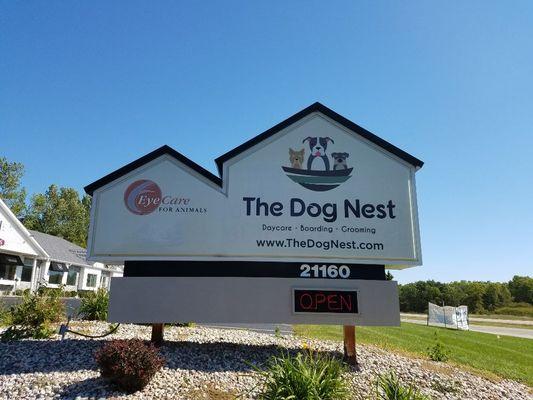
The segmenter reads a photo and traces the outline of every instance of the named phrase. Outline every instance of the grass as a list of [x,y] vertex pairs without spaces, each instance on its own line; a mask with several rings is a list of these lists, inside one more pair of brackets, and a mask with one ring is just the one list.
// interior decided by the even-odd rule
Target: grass
[[533,321],[533,317],[501,314],[471,314],[468,316],[476,318],[482,318],[498,320],[516,320],[529,321]]
[[495,318],[495,322],[475,321],[470,321],[470,326],[481,326],[502,327],[513,328],[528,329],[533,330],[533,325],[521,324],[515,323],[511,324],[503,322],[499,322]]
[[[384,348],[427,358],[427,348],[435,343],[434,335],[437,331],[439,339],[450,352],[449,357],[451,363],[468,367],[475,370],[522,382],[533,387],[533,340],[513,337],[495,335],[469,331],[461,331],[431,327],[409,323],[402,323],[400,327],[360,327],[356,328],[357,342],[371,344]],[[296,334],[307,337],[334,340],[343,340],[343,334],[342,327],[323,325],[319,326],[309,325],[298,325],[293,327]]]

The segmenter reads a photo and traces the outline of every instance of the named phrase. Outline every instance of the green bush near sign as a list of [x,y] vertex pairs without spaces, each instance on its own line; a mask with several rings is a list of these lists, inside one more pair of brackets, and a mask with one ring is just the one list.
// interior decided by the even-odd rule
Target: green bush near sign
[[60,298],[60,291],[56,292],[51,291],[47,292],[39,291],[35,293],[25,293],[22,297],[22,302],[11,308],[8,315],[4,318],[8,318],[10,326],[7,330],[2,333],[1,340],[4,341],[17,340],[27,338],[42,339],[49,338],[55,332],[54,323],[60,322],[64,315],[64,306]]
[[348,386],[341,376],[347,370],[342,362],[332,357],[309,351],[292,355],[288,353],[273,357],[268,361],[265,370],[258,370],[262,378],[263,390],[259,396],[260,400],[299,399],[343,400],[350,398]]
[[90,320],[98,320],[103,321],[107,320],[109,303],[109,295],[106,289],[100,288],[96,292],[92,292],[88,295],[82,298],[81,303],[79,310],[79,314],[83,319]]
[[376,381],[376,385],[375,400],[431,400],[428,396],[423,395],[413,384],[407,385],[402,384],[397,376],[394,372],[388,372],[390,373],[383,374],[378,377]]

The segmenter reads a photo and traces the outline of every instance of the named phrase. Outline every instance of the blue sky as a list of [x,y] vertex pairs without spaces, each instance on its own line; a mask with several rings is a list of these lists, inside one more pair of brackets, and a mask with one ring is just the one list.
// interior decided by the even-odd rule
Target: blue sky
[[26,2],[0,1],[0,154],[26,165],[24,184],[30,193],[43,192],[50,183],[82,189],[84,185],[166,143],[215,173],[214,158],[314,102],[319,101],[427,163],[417,175],[424,266],[394,273],[400,283],[419,279],[454,280],[508,280],[515,274],[533,274],[533,42],[533,2],[527,1],[376,2],[372,1],[212,2]]

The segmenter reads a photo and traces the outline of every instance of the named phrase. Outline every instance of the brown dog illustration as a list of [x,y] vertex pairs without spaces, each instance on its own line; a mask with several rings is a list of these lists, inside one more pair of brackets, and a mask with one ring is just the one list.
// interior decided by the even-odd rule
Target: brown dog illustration
[[300,151],[295,151],[291,148],[289,148],[289,159],[292,166],[292,168],[298,169],[302,169],[302,164],[304,157],[305,149],[301,149]]

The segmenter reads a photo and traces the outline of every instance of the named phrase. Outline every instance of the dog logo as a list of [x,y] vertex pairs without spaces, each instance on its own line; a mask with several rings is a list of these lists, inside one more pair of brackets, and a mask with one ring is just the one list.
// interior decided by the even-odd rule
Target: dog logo
[[349,158],[349,153],[345,152],[335,152],[331,153],[331,162],[327,153],[329,144],[335,145],[335,141],[329,137],[317,137],[307,136],[301,143],[308,143],[309,149],[309,154],[307,158],[306,168],[301,168],[305,154],[305,149],[298,151],[289,148],[289,157],[290,167],[281,166],[283,170],[292,181],[310,190],[317,191],[327,191],[335,188],[350,178],[353,168],[347,166],[347,158]]
[[300,151],[296,151],[291,148],[289,148],[289,160],[291,164],[292,168],[299,169],[303,168],[302,167],[303,159],[304,159],[305,149],[301,149]]
[[323,162],[325,166],[325,170],[329,171],[330,167],[329,160],[326,154],[327,147],[329,142],[335,143],[331,138],[327,137],[308,137],[303,140],[303,144],[307,141],[309,142],[310,154],[307,161],[307,169],[311,171],[312,163],[316,158],[320,158]]
[[160,205],[162,196],[161,190],[157,184],[151,180],[141,179],[143,180],[138,180],[129,185],[124,194],[124,202],[127,209],[131,212],[138,215],[145,215],[151,213]]
[[333,170],[345,169],[349,168],[347,166],[346,160],[349,156],[349,154],[344,152],[340,153],[335,152],[331,154],[332,158],[333,158],[334,162]]

